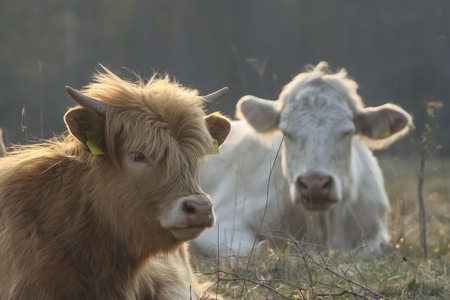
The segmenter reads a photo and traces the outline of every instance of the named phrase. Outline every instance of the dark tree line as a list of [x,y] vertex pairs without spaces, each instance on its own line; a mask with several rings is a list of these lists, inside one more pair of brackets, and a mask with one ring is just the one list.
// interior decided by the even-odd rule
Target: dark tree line
[[[236,101],[245,93],[275,99],[283,86],[307,64],[315,64],[322,60],[328,61],[334,70],[344,66],[360,85],[360,92],[367,105],[378,105],[387,102],[397,103],[413,114],[417,128],[422,128],[426,118],[425,108],[428,101],[441,101],[445,104],[435,119],[436,137],[441,143],[445,152],[449,154],[450,142],[445,133],[450,130],[446,117],[450,111],[449,95],[450,69],[450,3],[444,0],[438,1],[403,0],[397,1],[276,1],[262,0],[238,1],[199,0],[195,1],[175,0],[157,1],[135,0],[96,0],[86,1],[64,0],[46,0],[0,2],[0,123],[8,142],[23,142],[41,137],[49,137],[64,130],[62,115],[73,103],[65,93],[64,86],[81,87],[89,81],[89,77],[100,63],[123,75],[132,78],[134,72],[148,78],[155,71],[171,73],[182,83],[197,89],[205,94],[223,86],[230,86],[229,96],[217,108],[232,117]],[[410,144],[406,139],[399,149],[410,149]]]

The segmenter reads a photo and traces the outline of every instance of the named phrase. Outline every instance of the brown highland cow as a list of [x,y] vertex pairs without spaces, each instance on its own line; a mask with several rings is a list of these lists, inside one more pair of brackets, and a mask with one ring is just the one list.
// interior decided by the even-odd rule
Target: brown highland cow
[[167,77],[154,76],[147,83],[140,79],[135,82],[122,80],[104,67],[81,92],[67,87],[70,96],[80,104],[70,110],[63,116],[70,134],[35,145],[16,147],[0,160],[0,299],[109,299],[197,299],[199,293],[188,260],[186,241],[195,238],[206,228],[213,226],[215,219],[210,199],[201,189],[198,178],[200,164],[205,155],[215,146],[222,144],[228,135],[230,127],[229,121],[217,113],[206,116],[204,112],[205,105],[224,95],[225,89],[204,97],[198,96],[197,91],[184,88]]

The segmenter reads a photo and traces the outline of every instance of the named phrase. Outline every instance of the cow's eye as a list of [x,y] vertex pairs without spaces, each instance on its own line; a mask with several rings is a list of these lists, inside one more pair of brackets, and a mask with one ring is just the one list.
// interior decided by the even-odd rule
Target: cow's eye
[[348,129],[350,130],[346,130],[342,132],[342,137],[346,137],[353,136],[354,134],[354,129]]
[[145,161],[146,158],[144,154],[140,152],[132,152],[131,154],[130,152],[130,157],[132,161],[137,162],[141,162]]
[[288,131],[284,132],[284,138],[290,140],[291,140],[295,137],[294,136],[291,132],[286,132]]

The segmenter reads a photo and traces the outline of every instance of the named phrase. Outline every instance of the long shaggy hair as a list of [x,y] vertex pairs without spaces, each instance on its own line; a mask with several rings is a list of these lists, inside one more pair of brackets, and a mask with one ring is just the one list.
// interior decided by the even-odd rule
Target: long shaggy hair
[[[34,145],[14,146],[0,160],[0,277],[0,299],[23,299],[31,297],[37,299],[134,299],[143,292],[148,297],[154,297],[155,287],[143,287],[150,283],[142,272],[154,272],[151,278],[158,278],[158,270],[147,267],[149,257],[178,249],[185,252],[187,248],[178,248],[183,243],[162,228],[159,219],[162,212],[170,208],[175,198],[191,194],[202,194],[198,179],[199,163],[212,146],[212,137],[204,118],[203,103],[197,91],[185,88],[168,77],[155,75],[146,82],[139,78],[132,82],[120,78],[104,67],[81,92],[86,95],[107,103],[108,109],[100,133],[106,151],[104,155],[94,155],[76,138],[68,133]],[[137,151],[149,159],[150,170],[142,176],[130,175],[122,162],[130,152]],[[187,273],[192,274],[187,264]],[[172,272],[166,269],[159,272]],[[172,258],[176,262],[181,258]]]

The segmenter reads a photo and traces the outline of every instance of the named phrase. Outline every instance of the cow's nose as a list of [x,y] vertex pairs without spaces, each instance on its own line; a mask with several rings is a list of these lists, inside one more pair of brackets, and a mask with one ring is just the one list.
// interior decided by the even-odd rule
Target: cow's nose
[[188,222],[188,226],[200,226],[209,227],[213,226],[214,222],[214,215],[211,203],[206,201],[201,201],[189,199],[184,201],[183,206],[183,210],[187,216]]
[[317,172],[312,173],[298,176],[296,181],[296,185],[303,197],[310,198],[315,198],[317,197],[322,198],[326,195],[328,195],[332,187],[333,183],[333,179],[330,175]]

